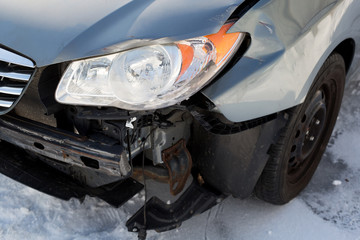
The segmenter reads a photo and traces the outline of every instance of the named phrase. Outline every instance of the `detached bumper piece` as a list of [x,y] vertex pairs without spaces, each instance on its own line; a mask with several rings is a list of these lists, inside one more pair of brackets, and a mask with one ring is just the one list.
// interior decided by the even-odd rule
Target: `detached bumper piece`
[[200,214],[214,206],[224,198],[225,196],[203,186],[200,186],[195,179],[192,183],[185,191],[178,200],[171,204],[167,204],[156,197],[152,197],[146,204],[146,227],[144,223],[144,207],[138,210],[136,214],[129,219],[126,224],[129,232],[137,232],[141,230],[155,230],[159,232],[167,231],[179,227],[181,223],[195,215]]
[[0,145],[0,172],[5,175],[23,184],[55,197],[65,200],[68,200],[73,197],[83,200],[86,195],[102,199],[114,207],[118,207],[126,202],[137,193],[142,190],[143,185],[130,178],[125,180],[110,184],[105,186],[94,188],[88,187],[78,183],[71,177],[53,168],[41,161],[28,155],[25,151],[7,143],[2,142]]

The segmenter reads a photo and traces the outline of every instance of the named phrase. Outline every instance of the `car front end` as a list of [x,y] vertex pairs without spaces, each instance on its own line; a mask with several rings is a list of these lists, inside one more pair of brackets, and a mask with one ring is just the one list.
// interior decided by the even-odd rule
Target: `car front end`
[[[129,231],[145,229],[167,230],[177,226],[184,220],[211,207],[226,195],[244,198],[251,195],[268,163],[272,150],[284,137],[284,130],[293,121],[294,109],[306,103],[322,66],[335,51],[344,61],[344,69],[350,74],[354,73],[360,61],[355,55],[360,37],[357,21],[358,1],[306,1],[302,3],[282,0],[272,1],[237,0],[215,1],[108,1],[103,3],[82,1],[68,4],[63,1],[42,2],[38,1],[27,2],[18,0],[7,4],[0,11],[0,79],[0,139],[24,149],[29,155],[67,175],[83,186],[103,191],[118,184],[135,184],[133,191],[119,202],[125,201],[141,189],[140,183],[146,184],[145,178],[167,183],[170,195],[181,196],[172,206],[150,200],[148,222],[142,218],[143,209],[129,221]],[[316,119],[307,125],[316,130]],[[303,140],[306,144],[312,140]]]

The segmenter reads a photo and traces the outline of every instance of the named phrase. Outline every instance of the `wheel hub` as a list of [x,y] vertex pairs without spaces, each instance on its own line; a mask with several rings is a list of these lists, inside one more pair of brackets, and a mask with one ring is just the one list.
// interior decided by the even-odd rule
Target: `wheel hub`
[[319,89],[315,94],[312,100],[297,125],[297,131],[295,135],[292,147],[289,161],[288,166],[288,175],[290,182],[296,182],[303,174],[308,168],[311,165],[310,156],[316,149],[324,129],[326,122],[326,118],[327,110],[326,105],[325,94]]

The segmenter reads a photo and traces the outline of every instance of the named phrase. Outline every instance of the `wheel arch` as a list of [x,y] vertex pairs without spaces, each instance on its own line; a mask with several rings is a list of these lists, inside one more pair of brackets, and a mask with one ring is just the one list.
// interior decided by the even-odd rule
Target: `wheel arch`
[[355,47],[356,43],[355,42],[352,38],[347,38],[349,39],[346,39],[339,44],[337,46],[334,50],[334,52],[336,52],[340,54],[343,58],[345,62],[346,71],[348,72],[354,58],[355,52]]

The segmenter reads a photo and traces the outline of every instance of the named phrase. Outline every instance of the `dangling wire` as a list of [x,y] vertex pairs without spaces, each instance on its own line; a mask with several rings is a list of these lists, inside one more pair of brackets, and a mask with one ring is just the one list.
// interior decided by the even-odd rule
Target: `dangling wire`
[[131,153],[130,137],[130,132],[128,128],[127,130],[127,147],[129,159],[130,164],[131,168],[131,171],[133,171],[133,161]]
[[141,240],[145,240],[147,235],[146,231],[147,221],[146,213],[147,195],[147,188],[145,174],[145,169],[144,171],[145,165],[145,154],[144,149],[145,151],[145,146],[146,138],[142,144],[142,170],[144,189],[144,198],[143,215],[143,228],[140,229],[138,235],[138,239]]
[[147,235],[146,230],[147,222],[146,207],[148,194],[147,191],[146,179],[145,174],[145,144],[147,140],[152,134],[156,129],[156,127],[154,127],[142,142],[142,170],[144,189],[144,198],[145,196],[143,211],[144,209],[143,213],[144,221],[143,228],[140,229],[138,235],[138,239],[141,240],[145,240]]

